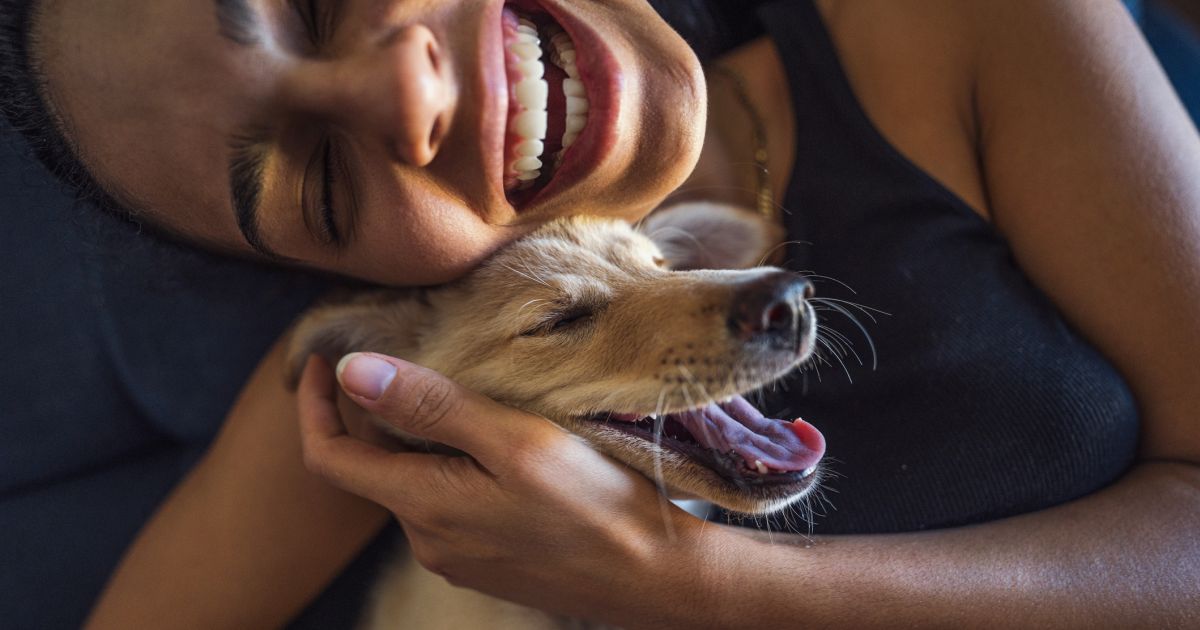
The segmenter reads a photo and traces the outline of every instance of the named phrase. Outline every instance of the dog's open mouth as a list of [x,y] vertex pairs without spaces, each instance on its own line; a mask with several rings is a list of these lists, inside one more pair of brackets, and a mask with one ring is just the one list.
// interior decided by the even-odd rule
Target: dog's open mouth
[[652,442],[679,453],[707,467],[736,485],[790,484],[804,479],[813,473],[825,450],[825,439],[815,427],[800,419],[790,422],[766,417],[741,396],[734,396],[725,401],[705,405],[691,410],[659,416],[631,413],[609,413],[596,415],[591,419],[604,423],[606,427]]

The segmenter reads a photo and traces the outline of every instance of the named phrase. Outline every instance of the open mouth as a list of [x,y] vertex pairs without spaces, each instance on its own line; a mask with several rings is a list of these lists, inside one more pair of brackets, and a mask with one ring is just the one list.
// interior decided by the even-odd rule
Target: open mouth
[[591,417],[611,429],[643,439],[679,453],[712,470],[736,486],[760,485],[780,485],[801,482],[812,475],[825,450],[825,439],[815,427],[800,419],[790,422],[766,417],[741,396],[734,396],[724,401],[705,405],[686,411],[662,415],[627,413],[608,413]]
[[586,126],[590,102],[580,76],[574,44],[569,35],[548,14],[524,11],[509,5],[501,12],[509,93],[509,107],[504,150],[504,191],[510,202],[519,207],[545,188],[562,162],[565,153],[578,139],[580,133]]

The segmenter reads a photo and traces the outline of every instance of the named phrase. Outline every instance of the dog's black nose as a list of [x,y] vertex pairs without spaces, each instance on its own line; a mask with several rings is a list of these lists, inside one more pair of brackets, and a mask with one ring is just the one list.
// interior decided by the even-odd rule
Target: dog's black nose
[[792,346],[798,341],[797,337],[807,327],[803,326],[806,311],[804,300],[812,297],[815,291],[811,282],[795,274],[781,271],[771,273],[747,283],[735,291],[728,321],[731,332],[745,341],[760,335]]

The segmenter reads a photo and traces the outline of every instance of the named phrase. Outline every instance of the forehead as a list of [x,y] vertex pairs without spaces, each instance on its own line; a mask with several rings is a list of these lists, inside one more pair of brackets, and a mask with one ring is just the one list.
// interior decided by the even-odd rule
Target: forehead
[[239,242],[233,217],[226,211],[226,135],[257,92],[265,90],[264,77],[271,67],[267,56],[234,55],[236,46],[221,37],[212,0],[109,0],[101,4],[64,0],[49,3],[39,22],[39,51],[50,97],[75,146],[99,182],[148,211],[177,207],[186,209],[170,216],[172,230],[221,242]]
[[614,287],[647,270],[656,268],[655,257],[659,255],[657,246],[622,221],[574,218],[554,222],[503,249],[467,278],[466,283],[475,297],[503,303],[528,300],[534,298],[557,301],[567,298],[600,297],[611,294]]

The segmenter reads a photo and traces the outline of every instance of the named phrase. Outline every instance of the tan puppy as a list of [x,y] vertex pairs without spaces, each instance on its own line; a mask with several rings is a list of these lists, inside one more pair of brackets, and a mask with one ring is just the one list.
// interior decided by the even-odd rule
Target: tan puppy
[[[738,512],[759,514],[777,510],[799,499],[813,486],[825,441],[811,424],[767,419],[741,396],[789,373],[811,355],[817,337],[811,285],[801,277],[771,267],[717,271],[716,266],[751,266],[776,236],[752,214],[722,206],[689,204],[655,214],[639,231],[618,221],[576,218],[557,221],[503,249],[464,279],[435,289],[378,291],[311,311],[295,329],[289,362],[295,374],[313,351],[334,360],[354,350],[380,352],[421,364],[497,401],[545,416],[654,480],[672,496],[697,497]],[[430,607],[412,594],[436,586],[417,582],[407,568],[394,573],[378,604],[372,627],[401,627],[469,623],[469,618],[412,617],[410,606]],[[499,627],[498,610],[485,607],[486,627]],[[528,627],[530,611],[521,611],[519,626]],[[402,436],[415,448],[427,447],[410,436]],[[470,606],[442,603],[460,611]]]

